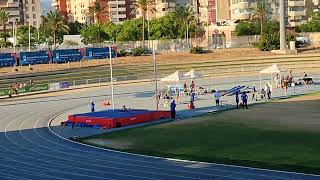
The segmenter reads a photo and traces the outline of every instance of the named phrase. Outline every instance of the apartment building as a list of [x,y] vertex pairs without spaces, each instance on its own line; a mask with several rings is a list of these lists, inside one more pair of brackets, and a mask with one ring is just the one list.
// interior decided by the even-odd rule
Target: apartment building
[[21,23],[23,24],[24,19],[22,15],[23,15],[22,9],[21,7],[21,3],[17,0],[9,0],[5,1],[0,1],[0,8],[5,10],[10,16],[9,20],[9,24],[12,24],[14,22]]
[[109,18],[111,22],[116,23],[120,23],[129,18],[135,17],[134,16],[133,12],[132,14],[133,9],[134,9],[132,5],[132,1],[128,0],[110,0],[108,1],[109,9]]
[[[315,2],[316,0],[285,0],[285,15],[288,27],[294,27],[299,25],[305,22],[308,18],[313,10]],[[243,20],[250,19],[252,11],[257,5],[257,0],[231,0],[231,19],[236,20]],[[279,0],[266,0],[267,3],[266,3],[271,12],[272,12],[271,16],[274,20],[279,18]]]
[[63,18],[65,22],[68,21],[68,14],[67,3],[66,1],[68,0],[53,0],[51,4],[51,5],[53,8],[54,9],[58,10],[60,14]]
[[6,0],[4,1],[0,1],[0,7],[1,9],[5,9],[5,11],[9,13],[10,17],[9,20],[9,24],[11,24],[14,22],[21,25],[29,25],[29,22],[31,26],[37,27],[39,26],[41,21],[40,6],[40,0]]
[[30,25],[38,28],[39,26],[40,28],[41,20],[41,13],[40,0],[22,0],[23,15],[24,19],[24,25],[29,25],[30,22]]
[[[66,17],[67,21],[72,22],[77,21],[81,23],[92,23],[96,21],[98,21],[97,20],[89,16],[88,17],[89,11],[89,7],[93,5],[96,0],[54,0],[52,4],[52,6],[60,12],[60,14]],[[105,22],[110,21],[115,23],[119,23],[129,18],[134,18],[134,14],[130,13],[133,11],[132,0],[100,0],[99,2],[101,7],[107,7],[107,13],[100,16],[100,20],[101,22]]]

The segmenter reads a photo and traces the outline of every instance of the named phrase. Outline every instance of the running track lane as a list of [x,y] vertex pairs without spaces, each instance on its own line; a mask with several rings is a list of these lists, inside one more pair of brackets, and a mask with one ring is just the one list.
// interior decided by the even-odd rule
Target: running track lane
[[0,109],[1,116],[0,123],[0,179],[60,179],[64,180],[69,179],[131,179],[227,179],[277,179],[281,180],[298,179],[320,179],[320,176],[274,171],[262,170],[258,169],[230,166],[173,160],[135,155],[106,150],[98,149],[78,144],[64,140],[52,134],[48,128],[48,123],[52,117],[62,112],[66,109],[81,105],[84,101],[81,99],[73,99],[61,101],[47,101],[47,98],[22,101],[25,103],[19,103],[12,105],[7,105],[1,104]]

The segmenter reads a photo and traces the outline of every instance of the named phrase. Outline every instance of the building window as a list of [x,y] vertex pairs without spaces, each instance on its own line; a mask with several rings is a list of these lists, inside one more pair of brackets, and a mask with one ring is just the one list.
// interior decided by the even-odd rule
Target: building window
[[33,14],[33,19],[36,19],[36,14]]
[[32,7],[32,11],[35,11],[35,7],[33,5]]
[[32,0],[32,4],[36,3],[35,2],[35,0]]
[[29,14],[26,14],[26,18],[29,19]]

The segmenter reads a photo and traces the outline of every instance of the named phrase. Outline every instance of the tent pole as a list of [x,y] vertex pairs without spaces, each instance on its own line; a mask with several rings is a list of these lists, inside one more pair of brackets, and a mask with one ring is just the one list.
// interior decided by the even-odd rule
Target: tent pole
[[262,79],[261,74],[260,72],[260,91],[262,88],[262,81],[261,83]]

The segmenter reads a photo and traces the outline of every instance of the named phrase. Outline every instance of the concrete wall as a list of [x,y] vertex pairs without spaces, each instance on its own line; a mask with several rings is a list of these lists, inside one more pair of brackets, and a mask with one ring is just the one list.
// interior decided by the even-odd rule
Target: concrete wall
[[299,33],[298,36],[301,37],[307,37],[309,40],[310,45],[316,47],[320,47],[320,32],[317,32],[313,33]]

